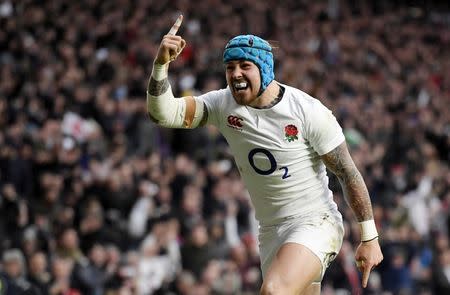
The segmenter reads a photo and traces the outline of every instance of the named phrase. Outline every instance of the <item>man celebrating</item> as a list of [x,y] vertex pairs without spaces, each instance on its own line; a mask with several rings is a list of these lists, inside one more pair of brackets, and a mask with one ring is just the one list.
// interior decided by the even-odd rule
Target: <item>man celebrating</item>
[[319,294],[321,281],[325,271],[340,249],[344,233],[342,219],[328,187],[327,168],[337,176],[340,182],[347,202],[353,211],[360,225],[361,233],[361,242],[356,251],[355,259],[362,274],[362,286],[366,287],[370,272],[383,258],[378,241],[378,235],[373,218],[371,203],[364,180],[350,157],[341,128],[329,109],[316,99],[297,89],[280,83],[274,80],[272,48],[267,41],[252,35],[242,35],[229,40],[223,55],[228,88],[210,92],[197,97],[175,98],[168,81],[168,65],[180,54],[186,43],[177,33],[182,21],[181,15],[161,42],[147,89],[147,105],[150,118],[161,126],[172,128],[194,128],[208,123],[217,126],[228,142],[235,158],[237,166],[250,194],[260,226],[259,239],[263,280],[260,294]]

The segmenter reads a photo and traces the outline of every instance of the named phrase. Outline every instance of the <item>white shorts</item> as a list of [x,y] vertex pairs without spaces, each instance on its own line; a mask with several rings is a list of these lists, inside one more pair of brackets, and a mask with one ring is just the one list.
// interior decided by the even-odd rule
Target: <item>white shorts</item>
[[259,230],[259,242],[261,266],[263,278],[271,264],[273,258],[281,246],[286,243],[297,243],[305,246],[313,252],[319,259],[322,265],[321,275],[314,282],[321,282],[325,271],[336,256],[342,245],[344,234],[344,230],[342,218],[326,213],[311,217],[297,217],[287,218],[275,225],[261,226]]

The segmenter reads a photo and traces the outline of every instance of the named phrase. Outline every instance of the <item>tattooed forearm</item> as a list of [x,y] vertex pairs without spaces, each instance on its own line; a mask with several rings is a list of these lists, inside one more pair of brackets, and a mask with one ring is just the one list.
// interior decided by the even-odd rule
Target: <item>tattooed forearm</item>
[[150,77],[150,78],[147,89],[149,94],[153,96],[158,96],[163,94],[166,92],[170,85],[168,79],[169,78],[166,78],[160,81],[156,81],[153,77]]
[[368,191],[363,179],[350,156],[345,142],[332,151],[322,156],[322,159],[328,169],[337,176],[341,184],[346,201],[352,209],[358,221],[373,219],[372,207]]

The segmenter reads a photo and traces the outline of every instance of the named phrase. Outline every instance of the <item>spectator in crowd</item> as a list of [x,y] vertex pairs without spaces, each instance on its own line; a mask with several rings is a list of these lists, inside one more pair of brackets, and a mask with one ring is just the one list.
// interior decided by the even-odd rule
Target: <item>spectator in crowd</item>
[[82,293],[76,288],[75,288],[73,280],[74,276],[73,269],[74,271],[74,262],[70,258],[66,258],[57,256],[52,259],[51,265],[51,272],[52,278],[49,289],[49,294],[54,295],[68,294],[73,295],[79,295]]
[[19,249],[10,249],[5,251],[2,258],[2,264],[4,269],[4,273],[2,275],[2,284],[5,283],[5,287],[1,286],[11,294],[22,294],[39,295],[40,291],[37,287],[27,280],[26,276],[26,272],[25,257]]
[[187,271],[182,271],[178,276],[175,282],[174,294],[186,295],[191,294],[192,294],[192,290],[196,282],[196,280],[193,274]]
[[433,269],[434,291],[437,294],[447,294],[450,290],[450,250],[446,249],[445,251],[440,254],[437,258],[436,264]]
[[29,259],[28,267],[28,271],[27,278],[31,284],[35,285],[40,291],[40,294],[48,294],[49,292],[50,282],[52,278],[50,273],[48,269],[48,260],[44,252],[35,252]]
[[201,277],[202,273],[210,260],[215,258],[216,253],[213,248],[214,246],[210,243],[209,236],[206,225],[202,220],[193,225],[190,231],[188,238],[183,245],[181,249],[182,267],[187,270],[191,272],[195,275],[197,279]]
[[106,251],[103,245],[96,243],[88,250],[88,255],[87,259],[77,263],[74,267],[74,284],[77,288],[83,294],[104,294],[108,282],[112,277],[113,273],[108,273],[106,266]]
[[84,261],[86,257],[82,251],[79,246],[79,235],[77,231],[73,228],[66,228],[61,232],[57,241],[56,252],[57,255],[72,260],[72,262],[77,263]]

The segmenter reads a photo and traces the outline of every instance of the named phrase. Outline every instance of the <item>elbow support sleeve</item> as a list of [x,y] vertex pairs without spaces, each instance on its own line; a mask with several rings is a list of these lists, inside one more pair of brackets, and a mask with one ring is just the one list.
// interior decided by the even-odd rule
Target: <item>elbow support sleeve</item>
[[[204,108],[203,102],[198,99],[191,96],[180,98],[175,98],[170,86],[169,86],[166,92],[157,96],[151,95],[147,90],[147,109],[152,118],[156,120],[158,125],[171,128],[194,128],[198,126],[203,116]],[[155,80],[160,81],[168,76],[164,65],[162,66],[155,65],[152,74]]]
[[183,122],[186,106],[186,102],[182,99],[176,99],[173,95],[171,88],[169,87],[166,92],[158,96],[152,96],[147,90],[147,109],[152,118],[156,120],[157,124],[166,127],[181,127]]

